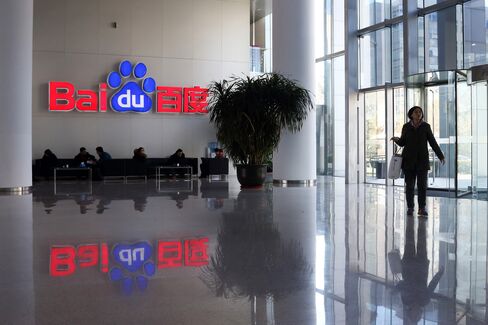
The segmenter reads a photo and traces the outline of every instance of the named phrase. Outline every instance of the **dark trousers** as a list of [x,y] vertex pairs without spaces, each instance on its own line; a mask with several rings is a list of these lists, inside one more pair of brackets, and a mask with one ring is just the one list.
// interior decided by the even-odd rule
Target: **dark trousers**
[[418,202],[419,208],[425,208],[426,204],[426,198],[427,180],[428,170],[404,170],[405,177],[407,208],[414,208],[414,194],[415,182],[417,181],[418,198]]

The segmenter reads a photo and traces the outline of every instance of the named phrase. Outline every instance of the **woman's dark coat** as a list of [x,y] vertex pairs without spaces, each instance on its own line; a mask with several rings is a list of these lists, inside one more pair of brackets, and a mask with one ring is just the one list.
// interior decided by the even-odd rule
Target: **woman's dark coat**
[[395,141],[397,145],[403,147],[402,158],[402,169],[407,170],[430,170],[427,142],[428,142],[440,160],[444,160],[444,156],[432,133],[431,127],[428,123],[423,122],[416,128],[409,122],[403,125],[401,137],[398,141]]

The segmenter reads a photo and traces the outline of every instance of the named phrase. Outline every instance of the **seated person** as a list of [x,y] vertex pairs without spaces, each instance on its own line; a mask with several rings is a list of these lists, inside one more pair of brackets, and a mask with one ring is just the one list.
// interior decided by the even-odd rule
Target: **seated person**
[[53,169],[57,167],[58,161],[57,157],[50,149],[46,149],[42,158],[42,166],[41,164],[42,170],[42,175],[47,178],[53,175]]
[[[208,164],[204,164],[203,161],[200,165],[200,167],[201,173],[200,178],[204,178],[209,176],[209,171]],[[213,159],[220,159],[225,158],[224,152],[222,148],[216,148],[214,152],[215,152],[215,158]]]
[[94,169],[94,179],[99,180],[103,179],[102,178],[102,170],[101,170],[103,162],[112,159],[111,155],[107,152],[104,151],[103,147],[99,146],[97,148],[96,146],[96,151],[99,158]]
[[[168,165],[173,166],[187,166],[185,155],[182,149],[180,147],[175,153],[170,156],[168,161]],[[183,176],[186,171],[185,169],[178,169],[177,171],[178,175]],[[175,170],[171,170],[170,173],[175,174]]]
[[223,149],[221,148],[216,148],[215,150],[215,154],[216,154],[215,158],[225,158]]
[[96,149],[96,151],[99,157],[99,160],[97,161],[101,162],[112,159],[111,155],[107,152],[104,151],[103,147],[99,146]]
[[134,149],[134,152],[133,159],[138,161],[141,162],[145,162],[147,158],[147,156],[143,147],[138,147],[140,148]]
[[94,156],[88,153],[85,147],[81,147],[79,152],[74,158],[76,168],[77,167],[86,167],[90,165],[94,165],[96,162],[96,160]]
[[186,164],[186,160],[185,155],[182,149],[178,149],[174,154],[169,157],[169,159],[168,164],[174,166],[183,166]]

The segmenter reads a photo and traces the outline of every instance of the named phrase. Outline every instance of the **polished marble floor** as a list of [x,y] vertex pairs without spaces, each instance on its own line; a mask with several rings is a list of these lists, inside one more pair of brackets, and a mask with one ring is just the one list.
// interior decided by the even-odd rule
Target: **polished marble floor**
[[429,218],[406,217],[402,188],[373,185],[345,185],[343,179],[319,177],[317,187],[276,187],[269,183],[262,189],[241,190],[234,176],[224,179],[167,180],[158,183],[151,179],[147,183],[137,182],[130,184],[61,180],[54,186],[53,182],[35,182],[33,194],[21,196],[0,196],[0,324],[223,324],[270,325],[363,324],[486,324],[488,319],[486,305],[488,222],[486,201],[434,197],[428,198]]

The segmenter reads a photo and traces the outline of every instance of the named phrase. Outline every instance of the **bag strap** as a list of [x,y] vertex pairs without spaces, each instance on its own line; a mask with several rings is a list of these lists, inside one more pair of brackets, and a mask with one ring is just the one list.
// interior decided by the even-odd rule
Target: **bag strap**
[[403,151],[403,147],[398,146],[395,142],[394,144],[394,155],[401,155],[401,154]]

